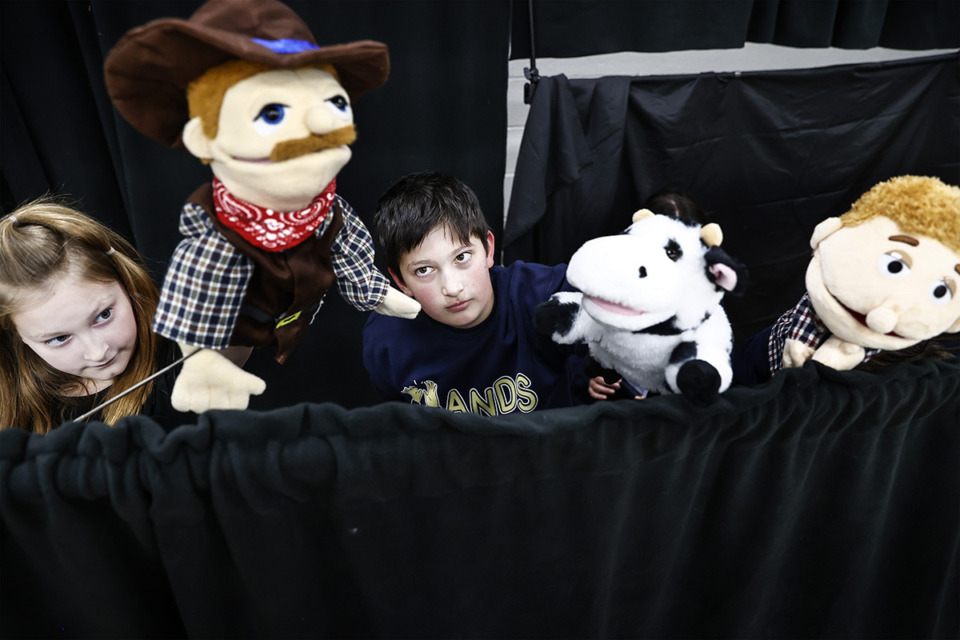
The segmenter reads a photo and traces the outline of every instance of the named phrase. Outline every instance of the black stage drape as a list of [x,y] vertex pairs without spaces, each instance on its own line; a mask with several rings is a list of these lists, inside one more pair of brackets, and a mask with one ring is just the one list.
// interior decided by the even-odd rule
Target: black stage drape
[[[137,133],[113,109],[103,83],[102,62],[112,46],[129,29],[160,17],[189,17],[201,1],[123,1],[117,0],[20,2],[0,1],[0,151],[3,212],[51,190],[81,199],[80,208],[129,237],[145,257],[159,282],[179,237],[177,226],[181,204],[199,184],[210,179],[209,170],[187,153],[170,150]],[[392,72],[385,86],[362,97],[354,107],[358,134],[353,157],[338,177],[338,189],[370,229],[376,200],[394,181],[409,173],[429,169],[452,173],[465,181],[476,191],[488,221],[497,234],[502,227],[506,129],[506,86],[510,15],[509,0],[395,0],[293,0],[287,3],[303,17],[321,45],[373,38],[389,45]],[[252,400],[253,407],[271,408],[303,401],[334,401],[349,407],[377,402],[360,361],[360,333],[367,314],[354,310],[332,291],[306,339],[283,366],[275,364],[271,350],[258,350],[246,368],[268,380],[267,393]]]
[[536,57],[566,58],[628,51],[653,52],[700,49],[738,48],[749,42],[774,44],[793,47],[833,47],[849,49],[866,49],[877,47],[910,50],[946,49],[960,46],[960,4],[954,0],[889,0],[869,2],[852,0],[514,0],[511,59],[531,58],[531,36]]
[[810,257],[809,237],[818,221],[841,214],[870,186],[899,174],[933,175],[952,185],[960,184],[960,57],[953,53],[910,60],[800,70],[672,76],[569,79],[561,75],[541,79],[534,94],[520,148],[503,242],[505,264],[519,259],[550,264],[565,262],[588,238],[620,232],[647,198],[656,190],[673,185],[691,194],[724,230],[724,249],[747,264],[752,280],[745,297],[725,299],[737,340],[748,338],[795,304],[805,291],[803,276]]
[[267,412],[211,412],[167,434],[147,418],[128,418],[112,429],[100,423],[66,425],[44,437],[15,430],[0,432],[0,544],[2,554],[3,637],[56,637],[677,638],[943,638],[960,634],[960,368],[955,360],[895,365],[877,373],[835,371],[812,362],[753,388],[735,387],[711,408],[697,409],[676,395],[490,418],[394,403],[348,411],[333,404],[305,404]]

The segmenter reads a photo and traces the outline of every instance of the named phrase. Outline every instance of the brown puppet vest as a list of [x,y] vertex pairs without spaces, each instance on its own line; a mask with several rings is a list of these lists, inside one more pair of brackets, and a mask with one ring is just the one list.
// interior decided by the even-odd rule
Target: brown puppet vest
[[335,280],[330,254],[333,241],[343,226],[343,217],[339,200],[335,200],[328,214],[334,216],[323,235],[318,237],[314,234],[294,247],[278,252],[270,252],[254,246],[220,221],[215,212],[211,183],[207,183],[196,190],[188,200],[205,208],[214,225],[230,242],[235,248],[254,262],[255,267],[230,341],[230,345],[260,347],[277,344],[276,362],[282,363],[302,338],[326,292]]

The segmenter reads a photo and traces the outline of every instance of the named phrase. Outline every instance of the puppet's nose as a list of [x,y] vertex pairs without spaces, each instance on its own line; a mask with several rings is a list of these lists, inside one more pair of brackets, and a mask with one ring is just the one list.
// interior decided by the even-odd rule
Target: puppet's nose
[[886,334],[894,330],[899,319],[899,314],[896,309],[885,306],[881,306],[870,311],[866,316],[866,322],[868,327],[877,333]]
[[334,116],[324,103],[309,108],[306,113],[306,126],[312,134],[321,135],[328,133],[333,130],[342,127],[345,123]]

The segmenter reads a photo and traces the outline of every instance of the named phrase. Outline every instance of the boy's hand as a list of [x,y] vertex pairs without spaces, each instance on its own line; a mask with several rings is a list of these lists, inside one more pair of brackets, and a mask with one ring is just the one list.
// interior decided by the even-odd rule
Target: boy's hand
[[[215,350],[199,348],[199,352],[184,361],[182,369],[175,382],[171,398],[171,404],[177,411],[200,413],[210,409],[247,409],[251,395],[259,395],[265,390],[266,384],[262,379],[245,371]],[[179,344],[184,355],[197,351],[197,347]]]
[[[588,392],[591,397],[597,400],[602,400],[607,399],[620,389],[622,379],[611,383],[605,382],[603,376],[597,376],[590,379],[588,385]],[[638,400],[647,397],[644,395],[634,395],[633,398]]]
[[610,384],[606,383],[601,375],[590,379],[588,385],[588,392],[591,397],[597,400],[603,400],[613,395],[620,388],[620,382],[619,380]]

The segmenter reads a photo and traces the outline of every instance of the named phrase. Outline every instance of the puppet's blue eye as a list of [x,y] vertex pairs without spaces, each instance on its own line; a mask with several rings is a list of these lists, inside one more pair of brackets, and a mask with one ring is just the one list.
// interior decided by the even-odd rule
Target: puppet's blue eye
[[253,125],[254,129],[261,135],[265,136],[274,133],[285,118],[288,107],[277,103],[271,103],[262,108],[254,120]]
[[882,255],[878,262],[878,267],[882,275],[894,278],[905,277],[910,271],[909,258],[897,251],[892,251]]
[[343,118],[352,118],[352,111],[349,103],[345,97],[341,95],[337,95],[325,100],[332,113],[337,116]]
[[946,281],[942,280],[937,280],[933,285],[930,291],[930,296],[933,303],[937,305],[943,305],[947,304],[952,300],[954,292]]

